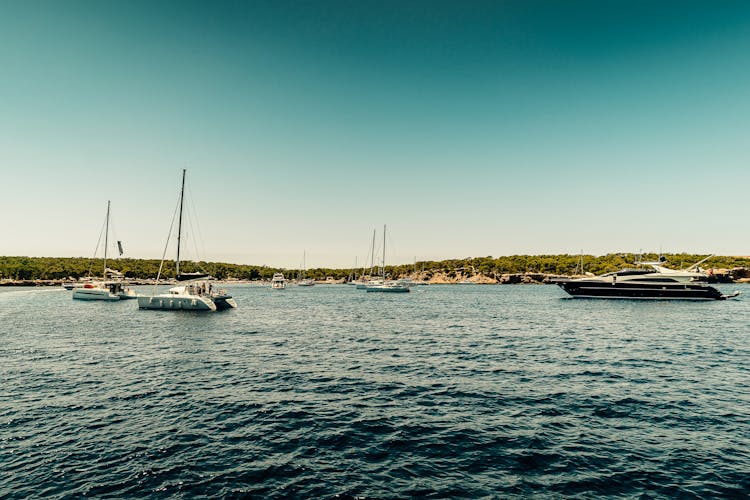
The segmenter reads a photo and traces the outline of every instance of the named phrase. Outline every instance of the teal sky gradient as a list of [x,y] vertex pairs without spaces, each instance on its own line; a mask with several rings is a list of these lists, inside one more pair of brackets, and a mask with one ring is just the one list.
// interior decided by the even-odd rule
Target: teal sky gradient
[[695,252],[750,255],[750,206],[747,202],[750,112],[750,5],[745,2],[332,2],[163,2],[25,1],[0,4],[0,167],[2,174],[0,255],[91,256],[109,198],[117,233],[131,257],[160,257],[176,200],[181,168],[186,168],[207,260],[295,267],[306,249],[309,266],[347,267],[366,253],[372,228],[389,224],[391,262],[489,255],[635,251]]

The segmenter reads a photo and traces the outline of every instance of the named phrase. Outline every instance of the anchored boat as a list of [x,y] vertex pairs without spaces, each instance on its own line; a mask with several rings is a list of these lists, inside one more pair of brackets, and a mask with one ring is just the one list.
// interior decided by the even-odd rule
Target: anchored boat
[[[108,201],[104,232],[105,240],[104,242],[103,273],[101,280],[92,280],[82,285],[78,284],[66,284],[62,286],[69,290],[74,290],[72,298],[78,300],[92,300],[113,301],[136,298],[136,292],[125,285],[123,274],[118,271],[108,268],[107,264],[109,237],[109,227],[111,202]],[[120,255],[123,253],[121,241],[117,241],[117,245]],[[108,278],[114,278],[109,281]]]
[[[180,273],[180,254],[186,169],[183,169],[179,205],[179,214],[176,257],[175,261],[177,281],[186,283],[170,288],[166,293],[155,294],[156,288],[155,284],[151,295],[138,295],[138,304],[140,309],[155,310],[180,310],[203,311],[214,311],[233,308],[237,307],[236,301],[226,291],[215,289],[207,273]],[[163,255],[157,278],[157,284],[160,279],[164,261]]]
[[377,283],[368,283],[365,287],[366,292],[395,293],[407,293],[411,291],[408,285],[397,281],[389,280],[391,281],[386,280],[385,269],[386,245],[386,227],[384,224],[383,239],[383,248],[381,280]]
[[706,283],[708,276],[698,268],[699,264],[710,258],[710,256],[684,270],[677,270],[666,267],[664,258],[654,262],[641,262],[642,268],[626,269],[597,276],[573,279],[555,281],[562,289],[574,298],[656,299],[707,300],[723,300],[737,296],[740,292],[727,295]]
[[274,289],[285,289],[286,287],[286,280],[282,273],[275,273],[272,278],[271,283],[271,288]]

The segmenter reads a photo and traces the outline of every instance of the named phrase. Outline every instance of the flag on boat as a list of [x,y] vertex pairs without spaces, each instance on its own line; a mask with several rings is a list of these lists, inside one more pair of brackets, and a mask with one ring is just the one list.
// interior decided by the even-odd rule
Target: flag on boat
[[122,256],[124,252],[122,243],[119,239],[117,242],[117,244],[120,257],[121,256]]

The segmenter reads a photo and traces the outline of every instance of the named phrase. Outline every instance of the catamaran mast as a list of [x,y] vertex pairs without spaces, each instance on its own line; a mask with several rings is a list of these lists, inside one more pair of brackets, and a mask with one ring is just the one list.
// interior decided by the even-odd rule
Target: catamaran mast
[[180,257],[181,235],[181,230],[183,211],[184,190],[185,184],[185,176],[187,170],[183,169],[182,182],[180,198],[180,206],[178,224],[177,246],[176,267],[176,277],[179,277],[180,271],[179,272]]
[[104,257],[104,263],[103,276],[106,281],[107,265],[107,258],[108,236],[108,230],[110,214],[110,205],[111,201],[108,199],[108,204],[106,220],[105,227],[105,234]]

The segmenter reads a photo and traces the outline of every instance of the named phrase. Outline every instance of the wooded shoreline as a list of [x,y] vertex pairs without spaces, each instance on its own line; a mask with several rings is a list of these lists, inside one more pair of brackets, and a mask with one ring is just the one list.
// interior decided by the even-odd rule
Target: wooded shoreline
[[[556,278],[578,276],[588,273],[599,274],[634,266],[637,261],[657,260],[660,255],[648,254],[617,253],[600,256],[563,254],[555,255],[518,255],[498,257],[483,257],[437,261],[418,261],[412,264],[386,266],[385,274],[395,279],[405,278],[436,284],[467,283],[482,284],[513,284],[546,283]],[[100,276],[103,272],[101,259],[77,257],[38,257],[0,256],[0,286],[58,286],[63,282],[78,281],[90,276]],[[288,279],[294,279],[300,270],[215,262],[199,262],[188,261],[180,263],[183,272],[206,272],[222,281],[242,283],[264,282],[270,279],[275,272],[283,272]],[[750,257],[714,256],[700,265],[715,282],[740,282],[750,280]],[[131,284],[153,284],[158,273],[160,261],[155,259],[117,259],[108,261],[108,268],[120,271]],[[314,268],[306,270],[306,275],[321,283],[340,283],[364,273],[378,274],[378,270]],[[666,254],[667,266],[675,268],[683,268],[703,259],[704,255],[682,254]],[[175,276],[174,262],[164,262],[162,273],[162,283],[166,283]]]

